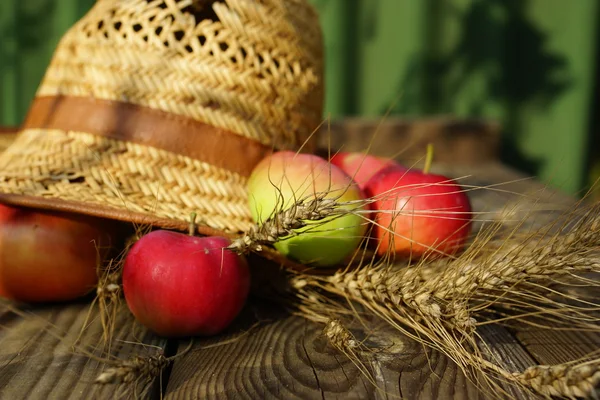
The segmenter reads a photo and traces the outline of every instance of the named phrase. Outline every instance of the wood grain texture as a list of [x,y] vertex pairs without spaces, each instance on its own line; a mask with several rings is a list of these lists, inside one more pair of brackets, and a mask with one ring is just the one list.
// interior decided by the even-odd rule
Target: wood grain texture
[[[251,314],[270,312],[262,302],[254,302],[245,312],[242,322],[230,333],[197,342],[192,350],[174,363],[165,397],[172,400],[195,399],[404,399],[485,399],[490,397],[468,378],[452,361],[442,354],[422,346],[416,342],[389,330],[376,332],[367,342],[377,344],[376,349],[360,353],[360,359],[370,378],[365,377],[349,358],[329,345],[322,333],[322,326],[298,317],[281,313],[243,334],[251,324]],[[508,358],[516,371],[530,365],[534,362],[507,331],[486,327],[488,343],[495,355],[502,359]],[[505,390],[515,399],[527,398],[526,394],[506,385]],[[188,344],[181,342],[180,351]],[[352,331],[361,339],[360,332]]]
[[454,362],[440,352],[427,348],[408,338],[388,330],[385,335],[380,337],[382,351],[373,353],[370,359],[377,376],[377,385],[387,393],[386,399],[402,398],[407,399],[484,399],[485,395],[458,367]]
[[[478,327],[477,332],[483,340],[480,346],[482,351],[488,360],[510,372],[521,372],[531,366],[536,364],[536,360],[532,357],[510,331],[499,325],[486,325]],[[498,380],[504,392],[504,397],[512,399],[528,399],[537,398],[534,394],[524,389],[508,383],[502,380]]]
[[[373,398],[373,388],[348,359],[327,346],[320,333],[322,328],[303,319],[264,308],[264,303],[260,310],[251,303],[230,333],[213,338],[198,341],[189,353],[175,361],[167,388],[165,399],[304,399],[308,398],[325,399],[345,398],[350,399]],[[257,312],[261,312],[258,325],[252,328],[253,317]],[[180,349],[187,344],[181,343]]]
[[[103,360],[128,359],[132,354],[149,355],[154,354],[158,349],[133,345],[142,341],[149,345],[164,347],[165,342],[132,324],[133,320],[125,313],[121,313],[118,326],[111,349],[107,351],[103,348],[101,336],[101,327],[97,318],[89,323],[80,337],[81,329],[86,323],[89,304],[81,303],[33,308],[26,310],[27,315],[17,315],[7,310],[6,303],[3,303],[0,334],[0,399],[41,399],[100,399],[131,398],[136,389],[140,390],[143,385],[100,385],[92,383],[99,374],[111,366]],[[92,358],[81,350],[92,352]],[[152,386],[154,378],[147,383]]]
[[596,332],[570,331],[551,329],[523,328],[514,333],[525,349],[532,355],[538,363],[548,365],[559,364],[576,360],[587,356],[593,352],[597,352],[600,348],[600,335]]

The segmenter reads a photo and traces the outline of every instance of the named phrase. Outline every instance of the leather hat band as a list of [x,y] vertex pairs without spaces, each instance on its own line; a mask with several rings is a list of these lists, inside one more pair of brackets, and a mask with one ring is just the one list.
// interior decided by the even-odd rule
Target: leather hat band
[[29,112],[22,128],[55,129],[67,131],[79,131],[153,147],[196,159],[247,177],[255,165],[271,151],[269,147],[259,142],[191,118],[135,104],[87,97],[59,96],[37,96],[30,107]]

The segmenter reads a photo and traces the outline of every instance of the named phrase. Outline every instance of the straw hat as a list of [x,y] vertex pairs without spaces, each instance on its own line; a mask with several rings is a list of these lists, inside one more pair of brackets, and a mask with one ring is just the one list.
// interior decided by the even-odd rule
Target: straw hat
[[186,229],[192,212],[197,213],[200,234],[245,231],[251,223],[245,183],[251,169],[272,149],[298,149],[321,121],[323,95],[322,62],[322,38],[317,14],[305,0],[99,0],[92,9],[65,34],[56,50],[17,139],[0,157],[0,201],[9,204],[75,212],[175,229]]

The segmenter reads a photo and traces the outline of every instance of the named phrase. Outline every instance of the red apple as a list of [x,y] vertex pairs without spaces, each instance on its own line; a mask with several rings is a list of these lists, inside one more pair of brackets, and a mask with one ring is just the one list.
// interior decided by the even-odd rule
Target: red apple
[[86,294],[95,287],[97,280],[96,268],[111,245],[115,230],[113,223],[98,219],[79,215],[38,211],[32,209],[11,207],[0,204],[0,296],[24,302],[38,302],[71,300]]
[[246,260],[230,251],[224,250],[231,242],[223,237],[197,237],[164,230],[156,230],[144,236],[134,244],[125,259],[122,279],[125,298],[129,308],[138,321],[159,335],[172,337],[216,334],[226,328],[242,309],[248,294],[250,285],[250,274]]
[[[255,222],[261,223],[271,217],[273,213],[290,208],[297,199],[312,198],[317,194],[326,194],[326,197],[336,199],[339,203],[364,200],[363,192],[349,176],[339,168],[320,157],[310,154],[299,154],[289,151],[281,151],[263,159],[254,169],[248,181],[248,186],[250,209]],[[296,229],[297,234],[283,240],[277,241],[274,245],[279,252],[303,263],[318,266],[332,266],[340,263],[358,247],[366,231],[367,225],[360,215],[350,213],[343,216],[337,216],[309,223],[307,227]],[[355,209],[362,212],[366,207],[354,204],[340,207]]]
[[394,165],[402,167],[399,163],[391,159],[379,157],[358,152],[339,152],[332,156],[330,160],[331,164],[335,165],[351,176],[361,189],[364,189],[365,185],[373,175],[382,169]]
[[392,166],[384,169],[373,176],[366,185],[366,193],[377,200],[373,204],[375,218],[374,236],[377,242],[377,251],[381,256],[390,252],[402,256],[420,257],[426,254],[432,257],[455,254],[462,249],[468,237],[471,227],[471,206],[468,196],[454,181],[447,177],[414,170],[408,171],[403,168],[397,168]]

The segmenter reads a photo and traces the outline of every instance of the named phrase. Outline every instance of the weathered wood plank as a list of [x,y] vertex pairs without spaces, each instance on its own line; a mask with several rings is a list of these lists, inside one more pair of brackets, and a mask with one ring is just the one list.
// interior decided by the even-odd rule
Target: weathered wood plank
[[[249,305],[229,333],[197,342],[190,352],[175,361],[168,384],[165,399],[220,399],[224,398],[273,399],[323,398],[330,399],[340,398],[349,399],[373,398],[373,388],[348,359],[326,346],[320,334],[322,328],[301,318],[287,315],[281,311],[271,310],[262,301]],[[181,342],[180,351],[187,345]],[[247,335],[243,333],[250,328]],[[259,324],[252,328],[253,323]]]
[[[485,325],[478,328],[477,332],[481,337],[484,342],[479,345],[482,351],[488,360],[510,372],[521,372],[531,366],[536,364],[536,360],[531,356],[517,339],[506,329],[499,325]],[[521,388],[508,383],[504,381],[499,381],[505,393],[504,394],[507,398],[516,399],[530,399],[535,397],[532,393]]]
[[[365,376],[350,359],[329,345],[322,333],[322,326],[284,313],[275,314],[245,335],[241,333],[251,325],[251,314],[264,311],[264,304],[257,302],[247,310],[231,333],[197,342],[192,350],[174,363],[167,389],[165,399],[218,399],[222,398],[243,399],[247,398],[276,399],[392,399],[396,398],[419,399],[484,399],[490,397],[467,378],[457,365],[441,353],[424,347],[414,341],[388,330],[370,337],[368,342],[380,344],[384,351],[369,351],[361,353],[360,359],[370,376]],[[498,327],[485,327],[483,335],[495,356],[507,363],[510,370],[520,370],[535,363],[509,333]],[[505,390],[514,399],[528,398],[525,394],[505,384]],[[188,345],[182,341],[180,351]]]
[[[223,398],[298,399],[389,399],[400,397],[414,399],[446,398],[451,399],[475,399],[483,397],[450,360],[438,352],[424,352],[422,347],[410,340],[401,337],[385,338],[388,343],[393,339],[396,352],[389,350],[360,357],[372,378],[377,382],[377,387],[355,366],[351,360],[330,346],[321,334],[322,326],[295,316],[278,317],[274,322],[256,328],[251,334],[230,342],[232,335],[226,335],[197,343],[190,353],[175,362],[164,399],[219,399]],[[217,345],[210,348],[202,348],[208,345]],[[186,346],[182,342],[180,349]]]
[[[120,314],[111,349],[107,351],[103,348],[101,325],[96,317],[82,332],[82,328],[86,323],[89,304],[79,303],[33,308],[27,310],[25,315],[18,315],[9,311],[7,304],[3,302],[0,335],[0,398],[21,399],[54,399],[131,398],[136,389],[140,390],[143,385],[99,385],[92,382],[111,365],[103,361],[108,358],[115,359],[126,359],[135,354],[146,356],[154,354],[159,349],[163,349],[166,343],[135,324],[126,311]],[[151,348],[133,345],[140,342],[159,348]],[[149,386],[153,383],[154,379],[150,379]]]
[[387,331],[385,337],[379,338],[382,342],[384,351],[374,352],[370,358],[371,364],[376,374],[378,386],[387,394],[385,398],[393,399],[397,398],[426,400],[439,398],[450,399],[485,399],[484,394],[458,367],[454,362],[441,353],[425,347],[411,339],[394,332]]
[[600,348],[600,335],[596,332],[570,331],[553,329],[523,328],[516,331],[515,335],[521,343],[539,364],[544,364],[548,365],[557,364],[573,361],[586,356],[593,352],[597,352]]

